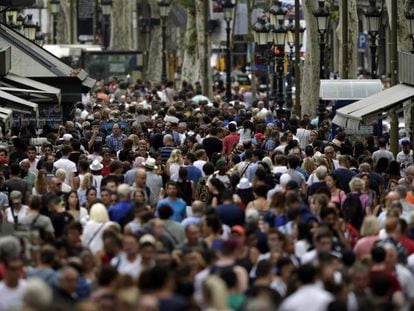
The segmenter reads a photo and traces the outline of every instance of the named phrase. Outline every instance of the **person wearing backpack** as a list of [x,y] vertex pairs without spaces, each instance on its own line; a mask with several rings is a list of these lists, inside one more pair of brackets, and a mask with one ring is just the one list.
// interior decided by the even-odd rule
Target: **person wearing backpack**
[[347,195],[345,199],[342,204],[342,209],[345,220],[358,230],[360,230],[365,215],[369,213],[369,196],[361,191],[364,189],[364,182],[361,178],[355,177],[350,181],[349,186],[351,191]]

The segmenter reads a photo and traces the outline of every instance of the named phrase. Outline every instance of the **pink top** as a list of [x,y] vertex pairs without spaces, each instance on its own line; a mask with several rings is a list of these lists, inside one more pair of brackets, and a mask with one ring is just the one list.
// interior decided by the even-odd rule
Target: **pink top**
[[358,259],[362,258],[363,256],[370,255],[374,243],[380,239],[377,235],[373,236],[370,236],[364,237],[357,241],[357,242],[354,248],[354,251]]
[[332,195],[331,193],[331,202],[335,203],[339,203],[341,206],[342,204],[346,198],[346,195],[344,191],[340,190],[338,193],[338,195]]

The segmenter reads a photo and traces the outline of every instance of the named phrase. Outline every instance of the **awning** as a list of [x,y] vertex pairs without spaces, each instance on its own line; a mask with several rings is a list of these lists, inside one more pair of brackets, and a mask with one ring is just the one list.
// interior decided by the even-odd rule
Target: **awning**
[[358,129],[361,121],[366,117],[375,113],[380,113],[384,111],[392,109],[395,106],[414,96],[414,87],[403,84],[399,84],[388,89],[341,108],[336,111],[336,114],[332,122],[342,127],[350,129]]
[[4,121],[7,121],[12,115],[13,111],[10,109],[5,108],[1,107],[0,108],[0,119]]
[[377,93],[381,92],[383,88],[382,85],[381,80],[377,79],[343,79],[345,80],[338,79],[334,80],[330,79],[324,79],[320,81],[320,98],[327,101],[334,100],[338,101],[339,100],[351,101],[360,100],[368,97]]
[[37,104],[23,99],[13,95],[4,91],[0,90],[0,106],[5,108],[9,108],[15,111],[23,113],[30,114],[34,111],[36,112],[38,110],[38,106]]
[[[10,73],[5,76],[1,78],[1,85],[0,90],[11,92],[18,92],[26,94],[30,97],[30,95],[35,95],[34,97],[38,99],[38,101],[53,101],[59,104],[61,103],[61,90],[44,83],[39,82],[28,78],[22,77],[12,73]],[[46,96],[39,96],[41,95],[48,95]]]

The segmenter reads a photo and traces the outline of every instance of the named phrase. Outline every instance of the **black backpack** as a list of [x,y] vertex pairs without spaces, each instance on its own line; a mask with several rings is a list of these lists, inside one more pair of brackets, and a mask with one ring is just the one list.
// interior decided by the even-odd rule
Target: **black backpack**
[[347,194],[347,195],[342,205],[342,208],[345,221],[349,223],[355,228],[358,230],[360,230],[365,214],[365,213],[360,200],[360,193],[350,192],[352,193]]

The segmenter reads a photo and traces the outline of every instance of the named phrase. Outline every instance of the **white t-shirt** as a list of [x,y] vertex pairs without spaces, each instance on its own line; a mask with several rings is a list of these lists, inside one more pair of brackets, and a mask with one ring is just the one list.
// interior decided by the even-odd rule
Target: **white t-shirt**
[[102,236],[104,231],[115,222],[109,221],[103,224],[91,220],[86,223],[83,231],[82,240],[82,244],[85,248],[89,248],[90,251],[95,255],[98,251],[103,250],[103,243]]
[[125,253],[121,253],[121,254],[111,259],[111,266],[116,267],[118,272],[119,273],[128,275],[137,280],[142,270],[141,259],[140,255],[132,262],[131,262],[127,259],[127,255]]
[[77,171],[76,164],[70,160],[66,158],[62,158],[60,159],[54,163],[54,167],[57,169],[61,168],[64,170],[65,170],[66,175],[65,178],[65,183],[69,185],[70,184],[71,184],[71,175]]
[[6,286],[4,282],[0,282],[0,310],[8,310],[14,308],[18,308],[22,306],[22,302],[23,296],[25,293],[27,285],[25,280],[19,280],[18,286],[15,288],[10,288]]
[[[16,214],[16,211],[14,211],[15,216],[17,216],[18,219],[17,220],[18,223],[27,215],[29,207],[25,205],[21,205],[19,212]],[[6,214],[7,222],[10,223],[14,223],[13,213],[12,212],[11,207],[10,207],[6,209]]]

